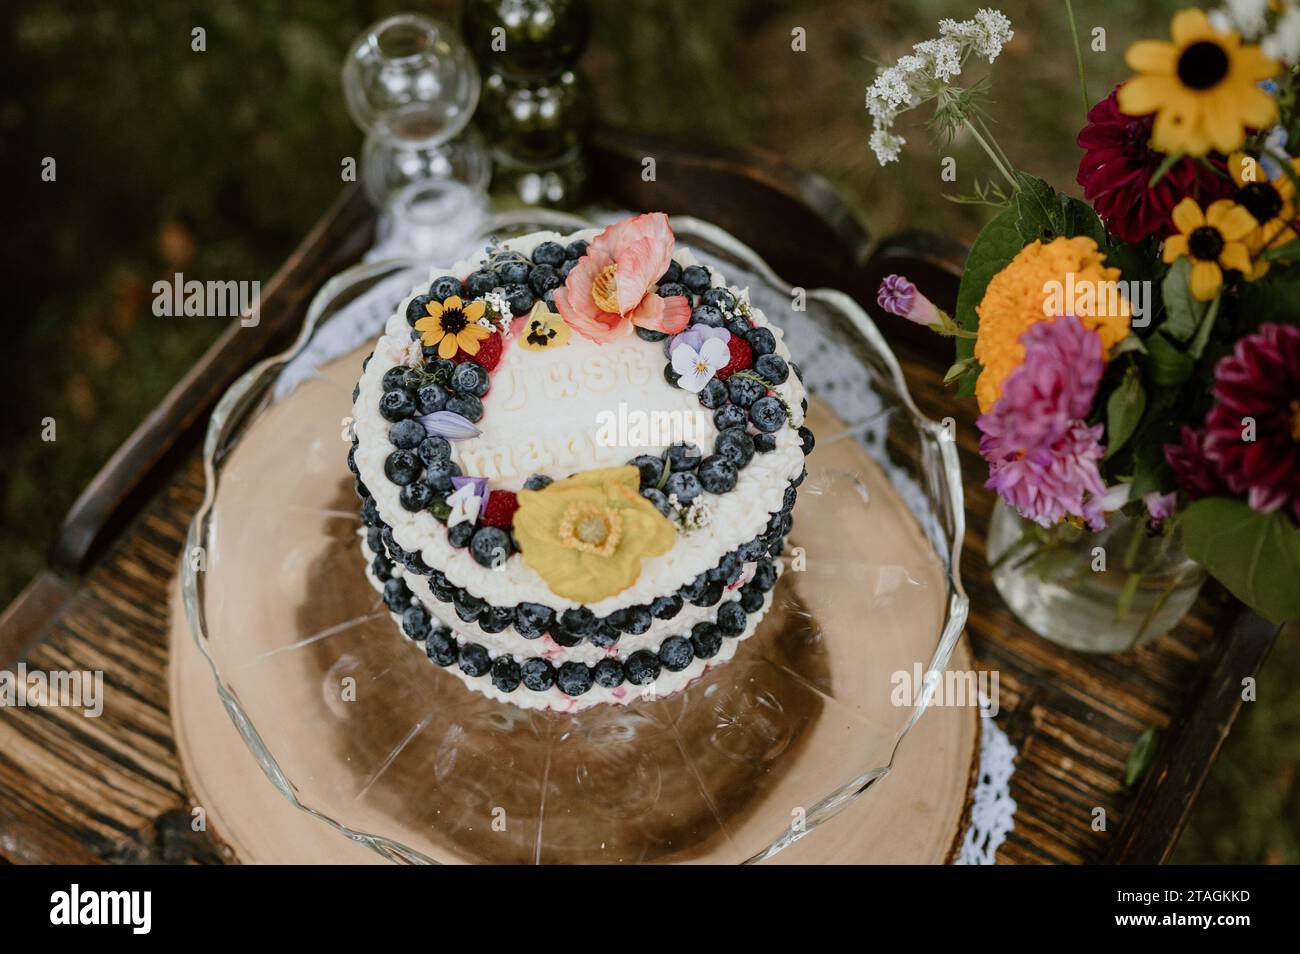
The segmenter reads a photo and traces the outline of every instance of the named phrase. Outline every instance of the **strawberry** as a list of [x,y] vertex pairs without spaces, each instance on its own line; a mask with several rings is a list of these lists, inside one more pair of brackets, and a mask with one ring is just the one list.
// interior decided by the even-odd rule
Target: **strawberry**
[[493,333],[488,337],[479,341],[479,351],[472,356],[460,349],[452,359],[457,364],[472,359],[479,363],[490,372],[495,369],[501,358],[503,346],[502,337],[499,333]]
[[507,530],[512,527],[514,514],[518,507],[517,497],[514,492],[501,490],[493,490],[489,494],[478,516],[478,521],[481,525],[494,527]]
[[716,377],[722,381],[726,381],[734,372],[750,368],[753,363],[752,348],[745,339],[737,335],[732,335],[728,343],[730,355],[728,363],[716,372]]

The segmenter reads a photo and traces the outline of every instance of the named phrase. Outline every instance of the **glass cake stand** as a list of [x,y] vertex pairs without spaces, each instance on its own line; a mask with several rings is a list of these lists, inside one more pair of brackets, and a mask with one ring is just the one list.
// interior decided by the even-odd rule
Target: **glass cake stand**
[[[920,415],[910,398],[897,362],[868,316],[842,292],[809,290],[804,311],[792,308],[792,291],[751,250],[713,225],[674,217],[676,239],[719,268],[780,326],[810,390],[810,423],[817,436],[772,612],[732,659],[673,696],[569,714],[528,712],[469,691],[403,636],[365,577],[358,549],[359,516],[345,460],[352,389],[364,357],[394,307],[427,272],[428,263],[410,259],[359,264],[329,281],[314,300],[295,347],[250,369],[223,397],[213,415],[204,446],[206,496],[190,530],[181,586],[187,621],[214,674],[221,701],[267,777],[291,803],[391,859],[412,862],[751,862],[766,859],[806,835],[887,776],[902,742],[925,711],[966,619],[967,605],[958,570],[965,517],[956,448],[938,424]],[[581,228],[583,221],[535,210],[489,219],[483,236]]]

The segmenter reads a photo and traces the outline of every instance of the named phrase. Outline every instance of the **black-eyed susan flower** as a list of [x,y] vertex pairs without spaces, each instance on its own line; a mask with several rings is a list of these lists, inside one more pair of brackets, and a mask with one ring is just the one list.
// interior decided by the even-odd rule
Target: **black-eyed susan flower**
[[1135,116],[1155,114],[1150,145],[1161,153],[1200,156],[1216,150],[1227,154],[1241,147],[1248,128],[1265,128],[1277,120],[1277,102],[1257,85],[1276,74],[1279,66],[1256,46],[1242,43],[1238,33],[1216,31],[1202,10],[1192,8],[1179,11],[1172,20],[1172,41],[1137,41],[1126,51],[1126,62],[1138,75],[1119,88],[1118,101],[1122,113]]
[[482,301],[476,301],[466,304],[454,294],[441,303],[430,300],[426,306],[427,315],[417,320],[414,327],[420,333],[423,344],[429,347],[437,346],[439,357],[450,359],[460,350],[471,356],[478,354],[481,342],[492,333],[490,329],[478,323],[485,313],[487,305]]
[[[1259,160],[1238,152],[1229,158],[1228,167],[1236,187],[1232,200],[1248,210],[1258,224],[1243,240],[1252,258],[1254,269],[1248,277],[1253,280],[1265,274],[1269,266],[1268,260],[1260,257],[1263,250],[1285,244],[1297,237],[1295,229],[1297,210],[1295,202],[1295,185],[1290,174],[1280,169],[1277,175],[1270,179]],[[1300,174],[1300,160],[1292,159],[1289,163],[1293,174]]]
[[1252,261],[1244,239],[1258,224],[1246,208],[1229,200],[1215,201],[1204,212],[1194,199],[1186,198],[1172,211],[1172,220],[1179,233],[1164,240],[1163,261],[1172,263],[1181,257],[1187,257],[1191,263],[1190,288],[1194,297],[1202,301],[1209,301],[1217,296],[1222,286],[1224,269],[1234,269],[1248,276],[1252,270]]

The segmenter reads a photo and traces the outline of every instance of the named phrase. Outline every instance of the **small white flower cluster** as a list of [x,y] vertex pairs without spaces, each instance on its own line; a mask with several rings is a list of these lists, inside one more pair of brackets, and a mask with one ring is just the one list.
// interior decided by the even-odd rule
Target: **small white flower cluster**
[[709,525],[712,520],[712,509],[701,498],[695,498],[690,505],[680,512],[682,524],[686,530],[699,529]]
[[502,288],[496,288],[484,295],[483,300],[487,306],[484,316],[479,320],[480,324],[492,330],[500,330],[503,336],[508,336],[512,313],[512,308]]
[[992,64],[1013,35],[1010,19],[998,10],[983,8],[971,20],[959,21],[945,19],[940,21],[940,36],[914,44],[912,53],[902,57],[892,66],[880,71],[866,93],[866,107],[874,123],[870,144],[881,166],[896,161],[906,140],[891,130],[898,115],[936,96],[958,76],[967,57],[973,53]]
[[422,367],[424,363],[423,346],[421,340],[417,338],[406,341],[403,345],[396,347],[394,354],[395,359],[394,363],[398,365],[413,368]]
[[1208,17],[1215,28],[1225,32],[1235,30],[1247,41],[1258,42],[1266,55],[1289,66],[1295,66],[1300,60],[1300,0],[1227,0],[1224,6],[1211,12]]

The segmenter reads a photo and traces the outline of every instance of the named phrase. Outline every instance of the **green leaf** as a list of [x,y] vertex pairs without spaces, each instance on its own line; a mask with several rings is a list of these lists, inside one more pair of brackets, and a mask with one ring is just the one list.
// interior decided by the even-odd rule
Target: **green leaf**
[[1278,624],[1300,618],[1300,531],[1284,512],[1261,513],[1252,509],[1243,501],[1217,497],[1196,500],[1184,513],[1182,525],[1187,553],[1238,598],[1271,622]]
[[1165,276],[1161,289],[1166,316],[1160,327],[1161,331],[1178,341],[1188,341],[1200,325],[1209,306],[1209,302],[1201,302],[1193,298],[1190,287],[1190,261],[1185,257],[1177,260]]
[[1019,171],[1015,176],[1021,187],[1014,197],[1014,207],[1017,217],[1017,228],[1025,245],[1035,240],[1050,241],[1059,236],[1087,236],[1093,238],[1099,247],[1104,247],[1106,238],[1105,229],[1097,215],[1088,204],[1058,192],[1043,179]]
[[[996,273],[1006,266],[1025,245],[1016,227],[1016,211],[1010,208],[989,221],[971,246],[963,272],[959,289],[954,318],[964,330],[977,331],[979,319],[975,309],[982,299],[989,282]],[[956,361],[973,360],[974,339],[959,338],[955,340]],[[957,393],[961,396],[972,396],[977,373],[968,373],[961,379]]]
[[1249,323],[1245,331],[1252,331],[1261,324],[1271,322],[1295,323],[1295,302],[1300,299],[1300,269],[1275,265],[1265,277],[1256,281],[1243,283],[1238,286],[1238,301],[1235,314]]
[[1124,787],[1129,788],[1145,774],[1152,762],[1158,748],[1159,733],[1153,725],[1144,730],[1135,743],[1126,762],[1124,781]]
[[1147,341],[1147,359],[1146,363],[1150,370],[1152,384],[1162,388],[1177,388],[1191,377],[1195,362],[1190,356],[1180,350],[1161,334],[1154,334]]
[[1119,385],[1113,390],[1107,402],[1107,424],[1106,429],[1107,447],[1104,459],[1108,459],[1126,443],[1136,429],[1146,407],[1146,394],[1142,384],[1141,375],[1136,367],[1130,366]]

